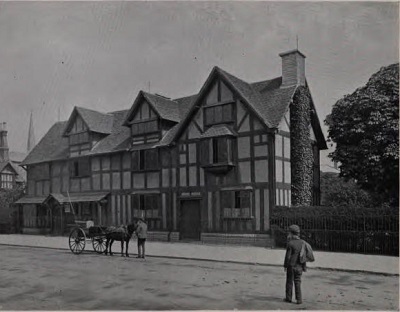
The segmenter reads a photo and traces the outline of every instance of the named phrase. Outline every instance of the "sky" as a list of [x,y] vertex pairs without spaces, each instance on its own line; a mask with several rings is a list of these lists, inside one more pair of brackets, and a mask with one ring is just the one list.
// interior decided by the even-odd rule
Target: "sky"
[[[7,122],[10,150],[26,152],[30,113],[32,112],[36,143],[56,121],[68,119],[75,105],[106,112],[130,108],[139,91],[144,90],[174,98],[198,93],[213,67],[217,66],[246,81],[253,82],[281,76],[281,60],[278,54],[297,47],[296,36],[299,50],[306,55],[306,76],[325,135],[328,129],[322,123],[337,100],[366,83],[371,75],[381,68],[399,61],[399,5],[394,2],[181,2],[96,2],[24,2],[0,2],[0,122]],[[325,151],[320,159],[322,164],[328,162]]]

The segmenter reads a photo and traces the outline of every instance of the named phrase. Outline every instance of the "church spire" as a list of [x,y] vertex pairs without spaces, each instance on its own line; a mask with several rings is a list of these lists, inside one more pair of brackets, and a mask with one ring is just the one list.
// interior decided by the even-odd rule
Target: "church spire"
[[30,117],[29,130],[28,134],[27,151],[28,153],[32,150],[35,145],[35,139],[33,125],[33,112],[31,111]]

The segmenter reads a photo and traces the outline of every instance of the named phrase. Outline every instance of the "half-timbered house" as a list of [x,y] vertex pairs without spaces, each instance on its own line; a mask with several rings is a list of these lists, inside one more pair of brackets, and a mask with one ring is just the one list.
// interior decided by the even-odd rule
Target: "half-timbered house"
[[295,144],[291,140],[291,120],[296,120],[292,109],[297,103],[299,89],[305,90],[308,101],[305,107],[309,122],[306,126],[307,148],[312,151],[311,185],[302,186],[309,189],[310,203],[319,204],[319,151],[327,147],[305,77],[305,57],[298,50],[282,53],[282,77],[251,83],[246,82],[217,67],[213,68],[198,94],[178,99],[172,99],[156,94],[140,91],[129,110],[103,113],[76,106],[68,121],[56,123],[41,140],[23,162],[28,174],[27,196],[18,201],[21,217],[21,226],[25,232],[50,231],[62,234],[74,219],[93,220],[95,224],[113,225],[129,223],[141,215],[146,218],[152,238],[163,240],[200,240],[204,242],[226,242],[267,245],[270,237],[270,214],[276,205],[291,206],[293,166],[302,166],[291,161]]

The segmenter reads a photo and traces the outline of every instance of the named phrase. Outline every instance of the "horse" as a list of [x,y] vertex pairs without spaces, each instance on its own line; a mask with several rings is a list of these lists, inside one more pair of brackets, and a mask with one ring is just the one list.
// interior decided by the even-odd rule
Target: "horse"
[[107,228],[105,236],[106,238],[106,248],[104,252],[106,256],[108,254],[108,250],[109,248],[109,253],[111,256],[113,255],[112,250],[112,245],[114,241],[120,241],[121,243],[121,255],[123,258],[124,254],[123,252],[124,248],[124,241],[126,244],[125,253],[126,257],[130,257],[129,256],[128,252],[129,242],[138,225],[134,224],[130,224],[128,225],[127,225],[126,229],[117,228],[113,227]]

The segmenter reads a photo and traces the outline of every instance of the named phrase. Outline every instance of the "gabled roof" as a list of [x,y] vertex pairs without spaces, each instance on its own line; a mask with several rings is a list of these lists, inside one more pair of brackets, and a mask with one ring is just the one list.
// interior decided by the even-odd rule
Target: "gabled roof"
[[253,83],[248,83],[226,72],[218,67],[214,67],[206,81],[197,95],[192,97],[191,107],[182,121],[179,128],[176,132],[176,138],[180,135],[194,112],[198,109],[204,95],[209,86],[217,76],[223,79],[225,83],[231,87],[241,97],[243,101],[258,117],[268,128],[277,128],[280,122],[288,108],[292,100],[296,87],[281,88],[282,81],[281,77],[276,78]]
[[130,147],[130,129],[123,126],[123,121],[124,121],[129,110],[124,110],[120,111],[117,111],[109,113],[113,120],[113,126],[109,135],[99,141],[92,149],[88,154],[98,154],[110,152],[127,149]]
[[262,114],[262,108],[268,104],[262,102],[261,95],[252,85],[228,73],[217,67],[217,72],[219,72],[228,82],[239,94],[247,105],[252,109],[265,124],[269,128],[273,128],[273,122],[270,117],[270,116],[266,114]]
[[17,173],[16,178],[16,182],[22,182],[26,181],[26,175],[27,177],[26,170],[19,166],[18,164],[11,161],[11,165],[16,172]]
[[172,100],[159,95],[156,95],[142,91],[144,96],[150,104],[156,111],[162,119],[178,122],[181,120],[179,105],[179,103]]
[[75,115],[79,114],[87,126],[90,131],[103,134],[110,134],[112,129],[113,121],[113,117],[109,114],[103,113],[93,110],[76,106],[73,111],[67,123],[65,128],[64,135],[66,135],[75,120]]
[[[69,152],[68,138],[63,135],[67,121],[63,122],[59,122],[54,125],[50,129],[41,140],[28,155],[21,164],[22,165],[38,163],[48,161],[60,160],[68,158]],[[101,154],[119,151],[128,149],[130,146],[130,132],[129,128],[122,126],[122,123],[128,111],[128,110],[110,112],[109,114],[113,120],[113,126],[109,135],[101,139],[92,149],[87,155]]]
[[[178,123],[167,131],[159,142],[152,144],[152,147],[159,147],[171,145],[184,130],[194,113],[198,110],[203,99],[214,78],[219,77],[229,87],[238,94],[242,101],[264,124],[268,129],[276,129],[289,108],[297,88],[296,86],[282,88],[282,77],[252,83],[248,83],[215,66],[198,94],[171,100],[162,96],[140,91],[131,108],[126,110],[111,112],[106,114],[87,109],[76,107],[68,121],[58,122],[52,127],[24,160],[21,165],[31,164],[68,158],[68,139],[63,136],[65,132],[72,123],[75,115],[80,115],[91,131],[108,134],[100,140],[87,155],[102,154],[126,150],[131,148],[130,130],[126,125],[142,99],[146,100],[162,119],[168,120]],[[316,112],[312,118],[313,125],[320,148],[324,148],[326,144]],[[228,136],[229,128],[213,126],[203,136],[207,136],[211,130],[213,136],[223,132]]]
[[68,156],[68,138],[63,136],[64,130],[68,122],[64,121],[55,123],[21,163],[23,165],[55,160],[64,159]]
[[26,179],[26,171],[22,168],[12,161],[3,161],[5,162],[0,162],[0,173],[8,166],[14,171],[15,175],[15,180],[17,183],[20,182],[24,182]]
[[10,161],[3,161],[5,162],[0,162],[0,173],[8,166],[13,170],[15,174],[19,174],[18,173]]
[[162,96],[157,94],[152,94],[141,90],[135,100],[132,106],[127,115],[123,125],[127,126],[129,124],[129,120],[133,117],[133,115],[136,111],[142,100],[145,99],[156,113],[158,114],[161,119],[177,122],[179,122],[181,119],[182,110],[180,106],[181,106],[179,102]]

